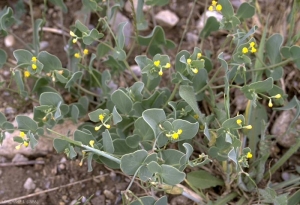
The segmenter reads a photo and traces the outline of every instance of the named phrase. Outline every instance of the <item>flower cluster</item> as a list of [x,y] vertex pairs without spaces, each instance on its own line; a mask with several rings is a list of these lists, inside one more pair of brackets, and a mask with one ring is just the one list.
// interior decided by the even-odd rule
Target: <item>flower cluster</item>
[[76,36],[76,35],[73,31],[69,31],[71,32],[69,33],[72,38],[73,36],[72,42],[75,44],[77,42],[78,38],[78,36]]
[[31,77],[30,76],[30,72],[26,70],[25,72],[24,70],[24,74],[25,78]]
[[154,66],[154,68],[159,68],[158,75],[161,76],[163,75],[163,68],[168,69],[172,66],[171,65],[170,63],[166,63],[166,64],[167,65],[161,66],[161,64],[160,60],[155,61],[153,62]]
[[[78,52],[74,54],[74,57],[79,59],[80,58],[82,57],[80,53]],[[83,52],[83,54],[84,56],[89,54],[89,50],[88,49],[84,49]]]
[[256,53],[257,51],[258,50],[254,47],[256,46],[255,42],[251,42],[249,45],[249,47],[244,47],[242,48],[242,52],[243,54],[247,54],[249,51],[249,49],[251,53]]
[[274,96],[271,96],[269,99],[268,107],[272,108],[273,107],[272,98],[276,99],[280,99],[282,97],[281,94],[278,94]]
[[252,125],[242,126],[243,122],[241,119],[237,119],[236,122],[239,126],[245,129],[250,129],[248,130],[252,129]]
[[222,9],[222,5],[218,4],[217,1],[213,0],[211,6],[209,6],[208,10],[211,11],[215,11],[215,10],[220,12]]
[[177,140],[182,133],[183,132],[182,129],[178,129],[177,132],[173,131],[171,132],[173,133],[169,132],[168,134],[166,134],[167,137],[171,137],[173,140]]
[[109,118],[106,118],[105,120],[106,114],[104,113],[99,115],[99,119],[101,123],[100,125],[95,127],[95,131],[97,131],[103,126],[107,128],[108,129],[110,129],[111,126],[109,124],[105,124],[107,123],[105,122],[109,120]]
[[[27,136],[24,132],[20,132],[19,136],[23,139],[23,140],[24,141],[15,147],[18,151],[20,149],[23,144],[25,147],[28,147],[29,143],[29,140],[27,139],[26,135]],[[25,138],[26,137],[26,140]]]
[[36,70],[37,68],[37,64],[36,66],[37,60],[37,58],[33,56],[31,60],[32,64],[31,66],[33,70]]
[[[194,67],[193,64],[193,60],[190,58],[188,58],[186,62],[188,65],[188,69],[189,69],[195,74],[197,74],[199,72],[198,68]],[[204,61],[204,59],[199,59],[202,57],[202,53],[197,53],[197,58],[196,60]]]

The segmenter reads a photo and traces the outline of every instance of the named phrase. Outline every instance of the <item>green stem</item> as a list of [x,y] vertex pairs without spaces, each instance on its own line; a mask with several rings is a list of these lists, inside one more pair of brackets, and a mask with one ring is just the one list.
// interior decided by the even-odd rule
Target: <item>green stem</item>
[[197,92],[194,94],[197,95],[202,92],[208,87],[210,86],[210,85],[215,79],[221,70],[221,67],[218,68],[218,69],[214,74],[207,84],[201,89]]
[[277,67],[282,66],[294,60],[291,58],[289,58],[279,63],[268,66],[255,69],[245,71],[248,72],[260,71],[262,70],[271,69]]
[[168,105],[168,101],[169,103],[172,99],[173,101],[173,97],[174,98],[177,91],[179,87],[180,83],[177,83],[174,88],[169,98],[166,102],[163,107],[163,109]]
[[186,23],[185,28],[181,37],[181,39],[177,49],[177,53],[178,53],[181,47],[183,40],[188,29],[188,26],[192,16],[195,6],[195,5],[197,1],[198,0],[194,0],[192,8],[186,21]]
[[75,83],[75,86],[86,93],[96,97],[102,97],[84,88],[80,85],[77,83]]
[[85,149],[90,151],[98,155],[102,156],[111,160],[119,164],[122,163],[119,161],[121,160],[107,153],[94,148],[90,147],[86,145],[81,144],[81,147],[85,148]]
[[300,147],[300,140],[299,136],[297,137],[296,138],[296,144],[295,144],[291,147],[290,148],[274,165],[270,168],[268,172],[265,173],[264,178],[266,180],[271,176],[286,162]]
[[[31,20],[32,28],[35,29],[34,21],[33,8],[32,4],[32,0],[29,1],[30,12]],[[37,54],[38,50],[37,48],[35,36],[35,32],[33,29],[33,43],[35,54],[36,56]]]
[[226,204],[236,197],[237,196],[239,195],[235,192],[233,192],[227,195],[223,198],[220,199],[215,202],[214,205],[222,205]]
[[16,35],[15,36],[14,32],[9,32],[13,37],[14,35],[14,39],[15,38],[22,44],[26,47],[28,51],[32,52],[32,48],[31,48],[20,38]]
[[140,166],[136,171],[133,176],[130,183],[126,189],[125,192],[129,190],[131,187],[133,183],[135,178],[139,171],[142,166]]

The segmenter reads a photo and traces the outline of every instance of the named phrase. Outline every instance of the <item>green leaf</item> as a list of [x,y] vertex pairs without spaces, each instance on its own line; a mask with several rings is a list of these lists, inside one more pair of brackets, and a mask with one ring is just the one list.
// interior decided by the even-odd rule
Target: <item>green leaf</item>
[[149,57],[148,59],[146,55],[140,55],[135,57],[135,62],[137,63],[141,70],[149,64],[152,64],[153,63],[151,59],[150,61]]
[[67,83],[66,82],[65,88],[69,88],[73,86],[76,82],[77,80],[81,79],[81,78],[83,74],[83,73],[82,71],[78,71],[74,73],[73,74]]
[[206,38],[212,33],[210,32],[218,31],[220,26],[220,24],[214,16],[210,16],[207,20],[205,25],[201,32],[200,33],[200,37],[202,38]]
[[176,131],[180,129],[182,130],[182,134],[179,135],[179,139],[177,140],[181,140],[192,139],[197,133],[199,128],[199,124],[198,122],[194,123],[192,123],[188,121],[180,119],[177,119],[173,121],[172,124],[174,128],[174,131]]
[[92,164],[93,157],[94,153],[90,152],[88,155],[87,161],[88,163],[88,172],[89,172],[93,171]]
[[263,81],[259,81],[251,84],[248,86],[248,89],[251,89],[258,93],[266,92],[267,91],[273,88],[273,78],[270,77]]
[[34,149],[38,143],[38,141],[37,141],[32,133],[29,133],[29,144],[32,149]]
[[180,171],[177,169],[169,165],[163,164],[162,163],[162,168],[161,177],[163,178],[163,182],[169,185],[175,185],[181,183],[185,178],[185,173]]
[[187,102],[199,117],[201,121],[203,117],[203,115],[199,109],[198,104],[197,104],[194,92],[193,87],[186,85],[181,85],[179,89],[179,94],[181,98]]
[[109,115],[109,110],[105,109],[106,110],[98,109],[94,111],[89,113],[90,114],[88,114],[91,121],[94,122],[98,122],[100,121],[99,116],[99,115],[103,114],[105,115]]
[[113,121],[114,125],[115,125],[122,121],[122,117],[121,116],[118,112],[115,106],[114,106],[112,114],[113,116]]
[[95,139],[92,134],[92,133],[87,130],[82,131],[80,130],[76,130],[74,133],[74,139],[75,141],[79,141],[83,144],[85,145],[89,145],[89,142],[92,140],[96,141],[95,140]]
[[67,141],[56,138],[56,139],[53,140],[53,146],[57,152],[57,153],[61,153],[64,152],[65,149],[69,146],[69,142],[67,142]]
[[123,155],[121,159],[121,163],[120,165],[122,172],[128,175],[134,175],[135,173],[139,168],[140,167],[147,156],[148,155],[147,151],[143,150],[139,150],[132,153]]
[[155,203],[154,205],[167,205],[168,204],[168,200],[167,196],[162,196],[164,197],[159,198]]
[[136,12],[136,19],[137,23],[136,21],[137,29],[140,30],[146,30],[148,27],[148,23],[144,16],[143,8],[144,6],[144,0],[138,0]]
[[219,0],[218,2],[222,7],[222,14],[226,19],[230,19],[233,15],[234,17],[234,12],[231,2],[228,0]]
[[98,59],[99,58],[101,58],[105,56],[111,49],[112,48],[107,45],[101,42],[100,42],[97,47],[97,51],[96,51]]
[[237,11],[237,15],[236,16],[240,19],[245,19],[250,18],[255,14],[255,10],[254,6],[253,6],[246,2],[245,2],[241,4]]
[[211,187],[220,186],[224,185],[224,181],[218,178],[217,178],[206,171],[202,170],[197,170],[199,171],[194,171],[187,174],[187,179],[192,186],[199,189],[206,189]]
[[0,127],[5,121],[6,123],[7,119],[3,113],[1,111],[0,114]]
[[164,110],[162,109],[157,109],[154,108],[146,110],[142,113],[142,116],[145,122],[150,126],[154,133],[155,137],[158,137],[158,134],[161,132],[159,128],[159,124],[166,120],[166,116]]
[[47,105],[51,106],[56,107],[60,102],[63,103],[63,99],[62,98],[59,94],[52,92],[45,92],[41,94],[39,100],[40,105]]
[[237,121],[237,120],[241,120],[242,122],[241,126],[242,124],[243,126],[245,123],[245,119],[243,115],[240,115],[236,116],[236,117],[225,120],[222,124],[222,127],[226,129],[237,129],[241,127],[239,124],[238,126]]
[[104,151],[110,153],[114,153],[114,148],[111,136],[108,130],[107,129],[102,133],[103,145]]
[[65,5],[63,0],[50,0],[50,2],[61,8],[64,13],[67,13],[68,11],[67,6]]
[[13,54],[17,61],[17,65],[25,64],[23,65],[26,66],[31,65],[32,62],[31,62],[33,55],[33,54],[26,50],[22,49],[18,49],[13,52]]
[[300,69],[300,47],[295,45],[290,48],[291,57],[292,57],[294,62],[297,66],[298,69]]
[[7,60],[7,55],[5,51],[1,49],[0,50],[0,67],[1,69],[6,62]]
[[139,200],[135,200],[134,202],[130,203],[130,205],[154,205],[155,201],[156,200],[152,197],[150,196],[146,196],[144,197],[140,197]]
[[13,15],[13,11],[12,9],[8,7],[7,9],[6,6],[2,12],[0,12],[0,30],[1,32],[1,29],[5,36],[7,32],[7,30],[8,28],[13,25],[16,21]]
[[56,70],[61,70],[62,68],[62,64],[58,57],[55,57],[57,56],[51,54],[46,51],[41,51],[43,52],[40,52],[37,58],[44,66],[43,68],[45,72],[50,72]]
[[118,26],[116,38],[116,42],[117,46],[119,49],[123,49],[125,42],[125,40],[124,29],[127,23],[128,22],[121,22]]
[[16,72],[15,70],[14,78],[18,88],[19,92],[22,97],[26,97],[28,95],[26,91],[24,89],[24,85],[23,80],[21,76],[21,73],[18,69]]
[[173,149],[166,149],[168,150],[163,150],[161,153],[161,157],[163,160],[165,165],[166,164],[172,166],[176,168],[178,168],[182,165],[179,164],[180,159],[185,156],[185,154],[177,150]]
[[162,171],[162,167],[155,161],[151,161],[151,162],[147,164],[147,167],[150,172],[154,174],[157,173],[161,173]]
[[30,130],[34,132],[36,131],[38,127],[36,122],[27,116],[23,116],[19,115],[16,118],[16,120],[18,124],[18,129],[24,131],[28,131]]
[[169,0],[145,0],[146,5],[157,6],[163,6],[169,3]]
[[126,141],[126,143],[129,147],[136,148],[137,148],[139,144],[143,139],[140,135],[134,134],[129,136],[128,136],[125,141]]
[[280,51],[283,41],[283,37],[279,34],[273,34],[272,36],[267,39],[266,44],[266,54],[271,63],[272,64],[276,64],[281,62],[281,55]]
[[87,33],[86,34],[90,32],[90,30],[83,24],[78,20],[76,20],[75,25],[75,27],[83,33]]
[[142,137],[143,140],[151,140],[155,138],[154,133],[152,129],[148,123],[142,118],[144,117],[140,117],[135,121],[134,126],[135,128],[133,133],[138,135]]
[[[14,125],[11,123],[6,121],[6,123],[5,121],[2,125],[2,129],[9,133],[13,133],[15,128],[14,129]],[[1,122],[0,124],[1,126]]]
[[193,152],[193,147],[188,143],[183,143],[183,147],[186,149],[185,160],[187,163],[189,160],[189,159]]
[[70,145],[69,148],[69,157],[70,159],[74,159],[77,155],[77,153],[74,148],[74,147]]
[[122,112],[122,113],[127,114],[132,110],[132,107],[133,103],[129,96],[123,91],[119,89],[112,93],[111,98],[112,102],[115,104],[116,108]]
[[88,36],[83,36],[83,43],[86,45],[90,45],[95,41],[96,41],[104,36],[104,34],[98,32],[98,30],[94,29],[93,29],[86,35]]
[[33,44],[35,51],[36,55],[39,51],[40,47],[40,39],[39,32],[41,28],[41,26],[43,22],[43,20],[41,19],[36,19],[34,23],[33,34]]

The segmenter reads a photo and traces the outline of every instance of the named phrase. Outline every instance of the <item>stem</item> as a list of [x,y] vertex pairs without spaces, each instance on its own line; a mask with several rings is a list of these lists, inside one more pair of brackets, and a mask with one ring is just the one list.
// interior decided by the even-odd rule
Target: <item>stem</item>
[[[35,28],[34,23],[33,8],[32,4],[32,0],[30,0],[29,2],[30,12],[31,20],[32,28],[34,29]],[[36,38],[35,40],[35,31],[33,30],[33,45],[35,53],[36,56],[38,51],[37,46],[35,42]]]
[[163,107],[163,109],[168,105],[168,101],[169,103],[172,99],[173,100],[174,97],[179,87],[180,83],[177,83],[174,88],[169,98],[166,102]]
[[279,63],[268,66],[263,67],[255,69],[245,71],[248,72],[260,71],[263,70],[270,69],[280,66],[284,65],[294,60],[291,58],[289,58]]
[[266,180],[273,174],[288,160],[300,147],[300,141],[299,137],[300,136],[296,137],[296,144],[291,147],[290,148],[274,165],[270,168],[268,172],[265,173],[264,178]]
[[228,203],[226,202],[229,202],[237,196],[239,195],[235,192],[233,192],[227,195],[223,198],[220,199],[215,202],[214,205],[223,205]]
[[90,151],[96,154],[107,158],[119,164],[120,164],[120,159],[117,158],[107,153],[94,148],[90,147],[86,145],[81,144],[81,147],[85,148],[85,149]]
[[32,48],[27,45],[24,41],[12,32],[8,32],[13,36],[15,37],[13,38],[15,38],[22,44],[31,52],[32,52]]
[[192,8],[188,17],[186,21],[186,25],[182,35],[181,38],[180,42],[177,49],[177,53],[178,53],[181,47],[183,41],[183,37],[184,38],[186,33],[188,29],[188,26],[194,10],[196,2],[198,1],[196,0],[194,0]]
[[218,74],[221,70],[221,67],[218,68],[218,69],[214,74],[207,84],[201,89],[197,92],[194,94],[196,95],[202,92],[208,87],[209,87],[212,82],[214,81]]
[[130,183],[126,189],[125,192],[129,190],[132,185],[137,174],[142,166],[140,166],[136,171],[132,178]]
[[77,83],[75,83],[75,86],[86,93],[96,97],[102,97],[84,88],[80,85]]

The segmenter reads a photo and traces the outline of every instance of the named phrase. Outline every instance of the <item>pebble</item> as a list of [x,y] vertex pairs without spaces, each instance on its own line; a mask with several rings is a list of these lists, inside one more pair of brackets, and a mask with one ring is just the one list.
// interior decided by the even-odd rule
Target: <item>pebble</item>
[[289,173],[285,172],[282,172],[281,176],[284,181],[288,181],[290,178],[290,177]]
[[15,44],[15,40],[14,36],[11,35],[7,35],[4,40],[4,43],[6,47],[11,47]]
[[60,163],[66,163],[67,161],[67,160],[64,156],[60,161]]
[[101,195],[94,197],[91,199],[91,203],[94,205],[98,205],[99,203],[99,205],[106,204],[105,202],[105,198],[104,195]]
[[195,34],[191,32],[189,32],[186,34],[186,38],[187,42],[191,43],[192,44],[197,44],[198,39],[198,35]]
[[71,201],[69,205],[75,205],[77,202],[77,200],[75,199]]
[[0,170],[0,177],[2,173],[2,170]]
[[199,29],[203,29],[203,28],[205,24],[205,22],[207,19],[208,18],[212,16],[216,18],[218,22],[219,21],[220,22],[222,20],[223,16],[219,13],[215,11],[207,11],[203,14],[202,14],[201,18],[197,21],[196,26]]
[[177,196],[172,199],[170,204],[173,205],[177,205],[188,204],[188,199],[185,197],[181,195],[182,196]]
[[30,161],[27,159],[29,158],[27,158],[21,154],[19,153],[17,153],[12,160],[13,163],[22,162]]
[[112,181],[115,181],[116,177],[116,173],[115,172],[111,172],[109,175]]
[[110,22],[112,30],[115,32],[113,33],[117,33],[118,29],[118,25],[122,22],[127,22],[127,23],[124,28],[125,43],[125,47],[128,48],[130,46],[131,42],[131,37],[130,39],[133,29],[133,27],[129,19],[125,16],[119,12],[117,12],[114,19],[113,17]]
[[49,46],[49,42],[47,41],[41,41],[40,44],[40,50],[44,50]]
[[155,15],[155,19],[159,25],[160,24],[162,26],[170,28],[174,27],[178,22],[179,20],[178,16],[174,13],[169,10],[163,10],[161,11]]
[[11,72],[6,70],[4,72],[3,70],[3,75],[4,77],[8,77],[9,76]]
[[114,199],[114,195],[111,191],[107,190],[104,190],[104,194],[106,198],[111,199],[111,200]]
[[141,68],[137,65],[131,65],[130,68],[137,77],[140,77],[141,75]]
[[5,109],[5,113],[8,114],[13,114],[17,111],[15,109],[11,107],[8,107]]
[[59,170],[64,170],[66,167],[66,165],[64,164],[59,164],[58,167]]
[[35,183],[33,182],[32,178],[29,177],[29,179],[28,177],[23,186],[26,190],[34,190],[36,187]]

